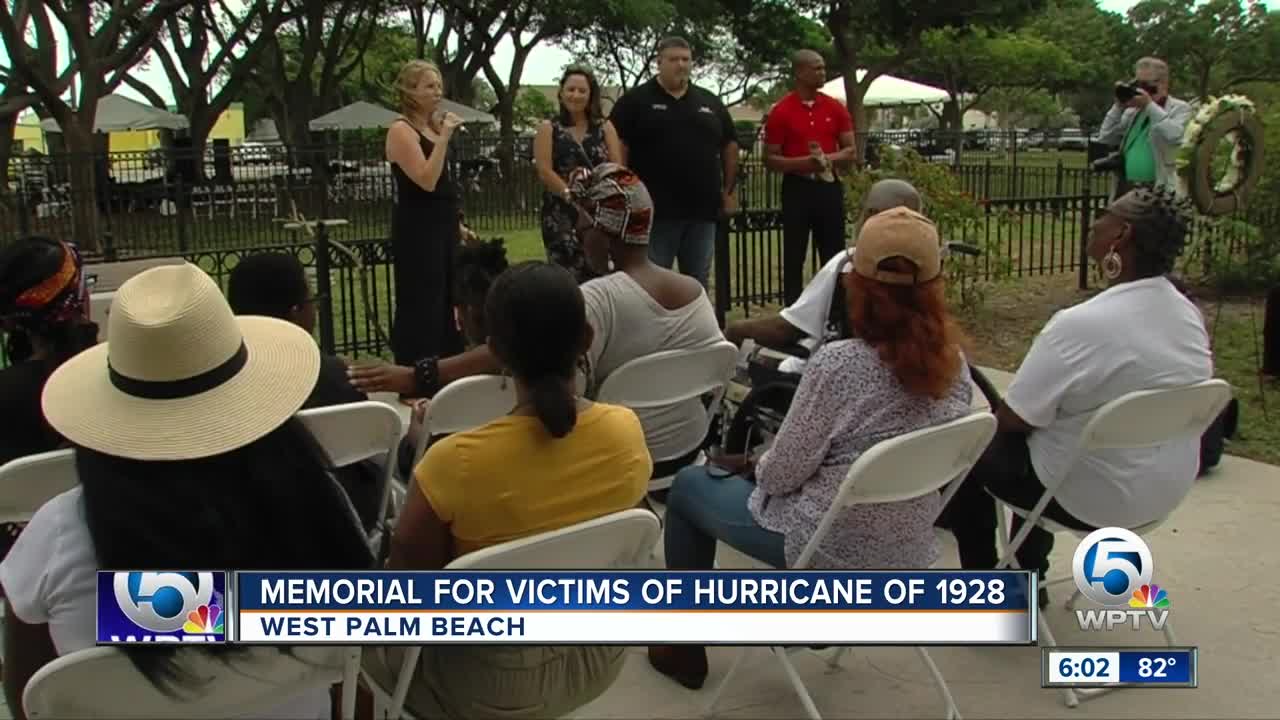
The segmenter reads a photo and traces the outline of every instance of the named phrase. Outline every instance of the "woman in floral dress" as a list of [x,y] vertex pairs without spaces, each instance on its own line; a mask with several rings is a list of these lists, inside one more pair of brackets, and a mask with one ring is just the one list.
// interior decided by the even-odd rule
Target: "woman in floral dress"
[[583,256],[583,250],[575,229],[577,212],[567,198],[567,179],[573,170],[582,167],[590,169],[604,162],[621,162],[621,145],[615,130],[604,119],[601,107],[601,90],[595,77],[588,69],[573,67],[566,70],[559,83],[559,114],[541,124],[534,139],[534,156],[539,177],[545,188],[541,221],[543,241],[548,261],[569,269],[580,283],[595,277]]

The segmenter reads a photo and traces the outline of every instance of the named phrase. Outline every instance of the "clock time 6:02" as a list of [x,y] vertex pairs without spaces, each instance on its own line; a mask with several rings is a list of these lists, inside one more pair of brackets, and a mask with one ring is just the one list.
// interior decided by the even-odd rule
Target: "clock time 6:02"
[[1104,657],[1090,657],[1086,656],[1077,658],[1069,657],[1062,658],[1058,664],[1059,674],[1065,678],[1076,677],[1084,679],[1089,679],[1097,677],[1106,677],[1109,673],[1111,666],[1110,658]]

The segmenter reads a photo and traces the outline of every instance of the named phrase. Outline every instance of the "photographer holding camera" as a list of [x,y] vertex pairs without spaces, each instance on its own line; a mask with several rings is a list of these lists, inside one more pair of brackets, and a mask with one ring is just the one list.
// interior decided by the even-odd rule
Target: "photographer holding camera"
[[1114,169],[1120,178],[1113,196],[1118,197],[1137,186],[1144,185],[1175,189],[1177,185],[1175,160],[1185,128],[1193,113],[1189,103],[1169,95],[1169,69],[1165,61],[1152,57],[1144,57],[1135,64],[1135,77],[1132,81],[1115,84],[1116,101],[1103,120],[1098,139],[1101,143],[1120,146],[1115,154],[1094,164],[1096,169]]

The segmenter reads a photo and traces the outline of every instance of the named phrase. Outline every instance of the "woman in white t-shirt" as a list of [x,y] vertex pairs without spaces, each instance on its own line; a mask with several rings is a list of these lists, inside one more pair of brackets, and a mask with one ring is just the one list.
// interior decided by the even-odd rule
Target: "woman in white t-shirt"
[[[1085,423],[1100,406],[1128,392],[1188,385],[1212,378],[1213,364],[1207,332],[1199,309],[1166,278],[1186,242],[1189,218],[1185,203],[1169,192],[1138,189],[1118,198],[1093,223],[1087,249],[1106,279],[1108,288],[1089,300],[1055,314],[1034,341],[997,412],[1000,432],[948,508],[944,520],[956,533],[962,566],[967,569],[993,568],[998,561],[995,539],[996,507],[984,489],[1021,508],[1034,508],[1046,486],[1068,472],[1043,515],[1076,530],[1112,526],[1133,527],[1153,521],[1171,512],[1190,489],[1198,470],[1199,439],[1192,437],[1151,448],[1100,451],[1083,456],[1072,466],[1071,457]],[[1053,534],[1035,527],[1017,552],[1019,565],[1046,575]],[[1017,534],[1020,524],[1016,517],[1010,532]],[[1042,587],[1041,604],[1048,602]]]
[[[651,261],[648,250],[654,210],[647,188],[631,170],[607,162],[589,171],[581,167],[570,176],[569,193],[579,209],[578,231],[588,263],[600,276],[581,285],[589,324],[595,336],[584,357],[588,385],[587,396],[593,398],[610,375],[627,362],[659,352],[703,348],[724,340],[713,306],[700,282],[660,266]],[[689,449],[689,438],[705,428],[707,408],[696,398],[676,405],[637,410],[650,451],[656,463],[655,476],[669,475],[692,462],[698,451]]]
[[[212,279],[192,264],[154,268],[122,284],[113,303],[108,340],[67,360],[47,381],[41,402],[50,425],[73,444],[80,485],[42,505],[0,567],[0,580],[6,601],[3,681],[10,710],[22,718],[22,694],[30,677],[49,660],[96,645],[97,570],[268,569],[362,569],[372,566],[372,555],[350,504],[326,468],[319,447],[294,415],[314,387],[320,364],[319,351],[309,334],[287,321],[262,317],[235,317]],[[223,660],[262,678],[264,661],[280,660],[277,649],[222,646],[196,648],[166,644],[124,647],[133,665],[159,689],[201,692],[201,681]],[[331,705],[327,686],[279,699],[279,706],[255,713],[256,717],[329,718]],[[140,595],[134,599],[139,609],[174,618],[197,608],[171,608]]]

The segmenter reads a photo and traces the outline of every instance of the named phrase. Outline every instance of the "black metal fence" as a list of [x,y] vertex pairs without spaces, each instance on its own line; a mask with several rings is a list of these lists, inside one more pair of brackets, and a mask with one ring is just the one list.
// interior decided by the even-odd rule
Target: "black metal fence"
[[[94,158],[99,182],[92,197],[80,198],[69,188],[69,157],[22,156],[11,161],[9,190],[0,209],[0,243],[19,234],[38,233],[72,238],[72,205],[82,201],[94,204],[99,212],[103,254],[108,260],[180,255],[199,265],[221,282],[244,254],[268,250],[294,253],[315,272],[318,289],[331,298],[321,317],[321,341],[327,349],[354,356],[383,353],[387,348],[380,328],[390,328],[394,295],[389,229],[396,184],[378,146],[346,144],[340,147],[306,148],[247,146],[210,152],[200,173],[193,158],[170,152],[127,153]],[[974,244],[985,250],[971,278],[1076,273],[1082,286],[1087,280],[1083,247],[1093,217],[1105,206],[1110,180],[1084,169],[1085,150],[1037,151],[1016,136],[989,136],[981,143],[929,135],[878,136],[878,146],[916,142],[919,150],[949,165],[983,209],[978,219],[941,229],[946,239]],[[745,133],[739,213],[728,222],[719,238],[713,286],[720,315],[782,303],[780,189],[779,177],[761,166],[757,134]],[[519,231],[536,235],[541,194],[528,141],[519,142],[513,155],[504,156],[493,139],[462,137],[450,162],[470,225],[486,237]],[[1230,224],[1201,224],[1196,227],[1197,248],[1231,252],[1241,241],[1238,227]],[[1261,225],[1276,228],[1280,217]],[[307,222],[323,218],[321,227]]]
[[[323,238],[316,242],[283,244],[254,247],[205,250],[184,254],[185,258],[211,275],[224,290],[230,273],[243,257],[262,252],[291,253],[314,275],[321,302],[319,329],[321,345],[329,351],[350,357],[379,356],[388,349],[386,334],[389,330],[394,309],[393,256],[390,242],[386,240],[365,240],[335,245]],[[327,262],[321,263],[320,247]]]
[[[299,239],[295,216],[340,218],[347,222],[331,229],[335,237],[352,241],[387,238],[396,186],[380,142],[309,147],[250,145],[212,147],[199,164],[188,149],[164,149],[88,156],[20,154],[10,159],[6,192],[0,193],[0,238],[33,233],[73,237],[73,207],[91,205],[98,209],[97,236],[104,252],[121,258],[297,243]],[[869,159],[887,145],[911,147],[934,160],[951,164],[966,190],[978,198],[1001,200],[1017,198],[1077,195],[1089,181],[1084,152],[1021,149],[1005,135],[965,133],[962,141],[937,133],[895,131],[867,136]],[[543,192],[534,164],[530,138],[519,138],[510,153],[503,153],[495,137],[461,135],[454,144],[450,165],[469,224],[484,233],[537,229]],[[742,132],[740,204],[746,210],[777,208],[780,203],[780,177],[763,166],[759,132]],[[95,189],[74,188],[70,180],[74,164],[94,166]]]

